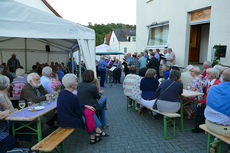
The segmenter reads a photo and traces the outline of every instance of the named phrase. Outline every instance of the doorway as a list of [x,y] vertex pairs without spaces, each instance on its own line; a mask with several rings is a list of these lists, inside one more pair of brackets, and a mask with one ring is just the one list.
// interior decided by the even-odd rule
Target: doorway
[[198,64],[202,63],[207,60],[208,47],[209,39],[209,30],[210,24],[208,23],[206,24],[204,24],[192,25],[190,29],[190,34],[189,51],[189,64]]

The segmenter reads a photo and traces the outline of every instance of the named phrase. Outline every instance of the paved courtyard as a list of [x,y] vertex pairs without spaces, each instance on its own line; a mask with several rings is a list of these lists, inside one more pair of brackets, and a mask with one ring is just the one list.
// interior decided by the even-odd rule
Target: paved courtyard
[[[116,87],[109,87],[105,88],[105,94],[108,98],[108,104],[107,119],[110,126],[106,131],[110,134],[110,137],[105,138],[100,142],[96,144],[92,145],[89,144],[89,136],[85,130],[76,130],[65,142],[65,152],[68,153],[205,153],[206,149],[207,135],[203,134],[193,134],[191,131],[183,133],[179,131],[180,124],[179,119],[177,120],[176,133],[176,138],[171,140],[163,140],[163,122],[162,117],[156,120],[150,117],[146,110],[141,116],[136,112],[126,112],[126,99],[123,93],[122,86],[121,84]],[[193,127],[192,121],[185,121],[185,127]],[[170,131],[172,128],[167,129]]]

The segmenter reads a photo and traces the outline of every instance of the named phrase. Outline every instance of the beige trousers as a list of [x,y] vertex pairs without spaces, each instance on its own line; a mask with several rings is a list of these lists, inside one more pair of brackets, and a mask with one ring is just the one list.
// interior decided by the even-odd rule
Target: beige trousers
[[218,134],[225,136],[230,137],[230,126],[228,125],[229,126],[219,125],[214,123],[207,120],[206,121],[206,125],[208,129]]

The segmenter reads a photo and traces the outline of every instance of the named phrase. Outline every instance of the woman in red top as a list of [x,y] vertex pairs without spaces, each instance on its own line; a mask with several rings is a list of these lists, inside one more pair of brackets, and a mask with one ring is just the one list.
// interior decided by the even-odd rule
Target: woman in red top
[[195,122],[196,126],[195,129],[192,130],[192,132],[196,133],[201,132],[201,129],[199,129],[199,125],[205,123],[204,111],[206,106],[206,103],[207,95],[211,86],[216,85],[222,82],[218,79],[219,75],[219,71],[213,68],[209,68],[208,70],[207,68],[207,75],[208,81],[206,87],[206,93],[203,98],[201,102],[197,105],[197,109],[195,118]]

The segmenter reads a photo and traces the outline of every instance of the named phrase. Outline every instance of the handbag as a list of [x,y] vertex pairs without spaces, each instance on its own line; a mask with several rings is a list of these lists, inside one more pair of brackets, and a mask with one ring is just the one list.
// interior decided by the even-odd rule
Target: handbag
[[157,110],[157,103],[161,95],[162,95],[173,85],[175,81],[173,81],[160,95],[159,93],[159,97],[158,95],[153,106],[151,107],[156,110]]

